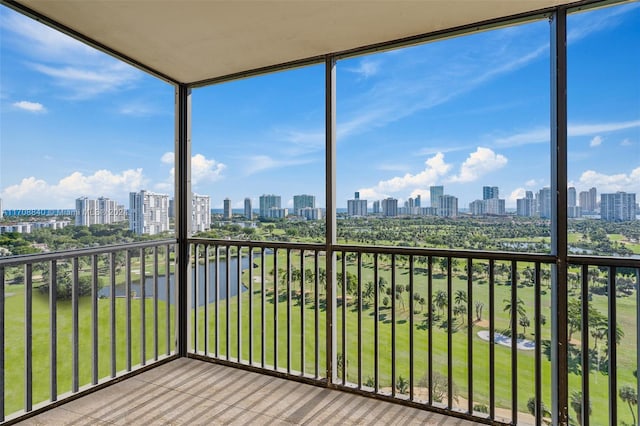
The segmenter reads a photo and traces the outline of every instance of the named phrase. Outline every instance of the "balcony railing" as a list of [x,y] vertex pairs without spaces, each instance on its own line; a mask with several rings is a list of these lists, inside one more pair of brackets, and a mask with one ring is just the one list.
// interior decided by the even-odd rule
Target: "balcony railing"
[[[593,423],[607,422],[618,425],[619,386],[615,379],[620,375],[637,387],[631,371],[621,371],[616,362],[620,361],[614,341],[630,350],[623,365],[637,364],[638,345],[631,326],[626,341],[616,340],[617,305],[622,302],[628,312],[637,312],[637,292],[640,263],[637,259],[570,257],[568,280],[569,311],[566,315],[555,311],[551,283],[556,260],[552,255],[479,252],[388,247],[334,246],[336,285],[332,288],[327,270],[326,245],[307,244],[196,240],[191,240],[191,284],[190,353],[196,356],[361,393],[479,421],[512,424],[541,424],[549,420],[552,403],[552,320],[567,326],[572,338],[569,349],[570,368],[562,374],[568,382],[573,405],[582,404],[581,424],[589,424],[589,407],[600,410]],[[607,376],[596,392],[590,386],[590,377]],[[591,321],[589,312],[601,322]]]
[[41,406],[75,395],[84,390],[118,378],[123,374],[175,354],[174,311],[175,288],[173,278],[175,241],[167,240],[0,259],[0,381],[0,421],[10,420]]
[[[582,424],[619,424],[631,417],[619,393],[624,386],[638,387],[633,372],[638,362],[638,286],[640,270],[639,259],[570,256],[567,271],[568,302],[566,311],[559,310],[552,280],[557,261],[553,255],[361,246],[190,239],[187,266],[174,259],[176,241],[170,240],[0,259],[0,363],[1,421],[12,420],[41,407],[104,385],[129,373],[176,356],[177,324],[187,322],[188,356],[345,390],[486,423],[544,424],[553,405],[551,369],[556,367],[551,324],[557,321],[569,333],[569,364],[562,375],[568,384],[574,419],[580,414]],[[174,268],[189,267],[187,289],[188,318],[177,318]]]

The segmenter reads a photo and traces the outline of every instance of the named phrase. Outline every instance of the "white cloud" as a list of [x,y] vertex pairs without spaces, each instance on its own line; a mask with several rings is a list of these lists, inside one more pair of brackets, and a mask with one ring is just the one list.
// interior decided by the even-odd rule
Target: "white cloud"
[[535,187],[540,185],[539,181],[538,181],[535,179],[531,179],[525,182],[525,186],[530,187]]
[[357,74],[363,78],[367,78],[375,75],[378,73],[380,66],[380,60],[372,60],[367,58],[361,60],[356,68],[346,68],[347,71],[352,72]]
[[508,205],[513,206],[517,204],[517,199],[525,198],[526,190],[525,188],[517,188],[511,192],[506,201]]
[[[213,159],[207,159],[203,154],[194,154],[191,159],[191,182],[193,187],[203,183],[211,183],[220,180],[223,176],[223,172],[227,167],[226,165]],[[173,189],[174,185],[175,167],[173,167],[175,157],[173,152],[166,152],[161,156],[160,161],[164,164],[171,165],[168,178],[163,182],[158,183],[154,186],[156,190],[169,191]]]
[[615,192],[620,191],[635,193],[640,193],[640,166],[627,173],[621,173],[609,175],[590,170],[583,172],[579,179],[578,186],[586,188],[597,187],[599,193]]
[[161,162],[165,164],[169,164],[173,165],[175,157],[175,156],[174,152],[167,152],[163,154],[161,158]]
[[284,167],[300,165],[309,163],[313,161],[312,159],[296,158],[290,159],[292,158],[275,159],[266,155],[257,155],[246,158],[245,163],[246,164],[245,171],[246,175],[251,175],[262,172],[266,170],[283,168]]
[[3,13],[2,25],[4,41],[19,50],[34,62],[29,65],[37,71],[51,78],[55,84],[63,89],[61,96],[65,98],[76,99],[86,99],[107,92],[129,88],[143,74],[130,65],[123,63],[66,35],[52,29],[33,20],[12,12]]
[[470,154],[468,158],[461,165],[459,174],[450,178],[450,182],[458,182],[462,183],[474,181],[490,172],[504,167],[508,161],[506,157],[500,154],[497,154],[489,148],[482,147],[478,147],[476,151]]
[[140,73],[129,65],[121,62],[107,61],[110,63],[104,63],[98,67],[84,66],[86,67],[68,66],[59,67],[39,64],[32,65],[35,70],[52,78],[58,86],[62,87],[66,92],[64,97],[72,99],[87,99],[108,92],[130,88],[133,82],[139,78]]
[[590,147],[596,147],[601,145],[603,141],[603,139],[601,136],[597,135],[598,136],[593,137],[590,142]]
[[36,102],[25,101],[21,101],[13,103],[13,107],[30,112],[37,113],[41,113],[46,112],[46,108],[40,103]]
[[625,138],[620,144],[622,146],[632,146],[632,143],[630,139],[629,138]]
[[[568,124],[567,132],[569,137],[585,136],[596,135],[602,142],[603,138],[598,134],[612,132],[640,127],[640,120],[631,120],[633,121],[602,123],[584,124]],[[516,146],[537,143],[549,143],[550,139],[550,132],[549,128],[537,128],[505,137],[495,139],[496,146]]]
[[74,205],[74,199],[84,195],[93,197],[104,196],[119,200],[129,192],[142,190],[147,182],[141,168],[137,169],[130,169],[117,173],[107,170],[99,170],[90,175],[86,175],[76,171],[54,183],[49,183],[33,176],[22,179],[20,183],[6,187],[2,192],[2,198],[6,205],[18,206],[22,208],[69,208]]
[[207,159],[203,154],[197,154],[192,156],[191,165],[191,174],[192,184],[196,185],[203,182],[213,182],[219,180],[222,176],[222,172],[226,169],[226,165],[213,159]]
[[[422,187],[424,188],[433,185],[450,170],[451,166],[444,161],[444,154],[438,153],[425,161],[425,169],[416,174],[407,173],[403,176],[381,181],[374,187],[359,189],[361,197],[367,199],[377,199],[384,198],[403,190],[410,189],[415,192],[417,188]],[[426,195],[426,191],[421,193]]]

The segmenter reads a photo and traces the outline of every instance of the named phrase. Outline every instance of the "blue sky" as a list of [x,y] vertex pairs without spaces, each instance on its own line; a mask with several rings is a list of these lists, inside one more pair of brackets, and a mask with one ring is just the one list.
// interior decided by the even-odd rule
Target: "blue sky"
[[[428,206],[429,185],[445,185],[445,193],[458,196],[461,209],[482,196],[482,185],[498,186],[508,207],[515,207],[515,199],[549,185],[549,22],[540,21],[337,62],[337,202],[344,207],[355,190],[370,201],[392,196],[402,201],[419,194]],[[173,87],[1,6],[0,37],[1,82],[0,97],[0,194],[5,208],[74,208],[74,198],[107,196],[128,204],[128,192],[143,189],[173,193]],[[230,197],[235,208],[241,207],[244,197],[252,197],[255,207],[261,193],[281,194],[284,205],[291,205],[294,194],[314,194],[319,207],[324,207],[324,66],[319,65],[193,90],[193,191],[212,196],[212,207],[221,207],[224,197]],[[569,59],[569,181],[579,192],[595,186],[599,192],[624,191],[640,194],[640,4],[636,3],[577,14],[568,17]]]

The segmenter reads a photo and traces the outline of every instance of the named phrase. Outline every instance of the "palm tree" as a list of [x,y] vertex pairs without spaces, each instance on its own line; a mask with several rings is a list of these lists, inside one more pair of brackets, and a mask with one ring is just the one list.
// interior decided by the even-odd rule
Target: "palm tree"
[[526,316],[521,316],[519,320],[519,324],[523,327],[523,334],[526,334],[526,328],[530,326],[530,322],[529,318],[525,315]]
[[[508,311],[510,319],[509,322],[509,328],[512,328],[513,324],[514,316],[513,308],[511,304],[511,299],[504,299],[503,301],[505,304],[503,311]],[[520,317],[526,316],[526,311],[524,302],[522,299],[518,298],[516,307],[515,307],[517,315]]]
[[[574,391],[571,396],[570,404],[576,413],[576,419],[578,424],[582,426],[582,407],[582,392]],[[592,411],[591,408],[591,404],[589,400],[587,403],[588,405],[587,410],[587,414],[590,415]]]
[[633,419],[632,424],[636,425],[636,418],[633,406],[638,404],[638,396],[635,388],[631,386],[626,385],[621,387],[619,391],[619,395],[622,401],[628,403]]
[[447,296],[446,292],[442,290],[438,290],[433,296],[434,299],[433,302],[436,307],[439,311],[441,311],[446,307],[448,302],[447,300]]
[[467,302],[467,294],[465,291],[461,290],[457,290],[455,294],[454,299],[456,305],[463,304]]

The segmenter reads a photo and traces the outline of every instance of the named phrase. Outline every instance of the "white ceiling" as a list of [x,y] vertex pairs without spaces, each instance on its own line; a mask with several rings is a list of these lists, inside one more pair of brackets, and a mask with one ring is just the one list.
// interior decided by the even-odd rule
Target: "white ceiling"
[[17,2],[38,13],[102,44],[181,83],[191,83],[250,70],[352,49],[365,46],[565,4],[574,0],[305,0],[83,0],[18,0]]

